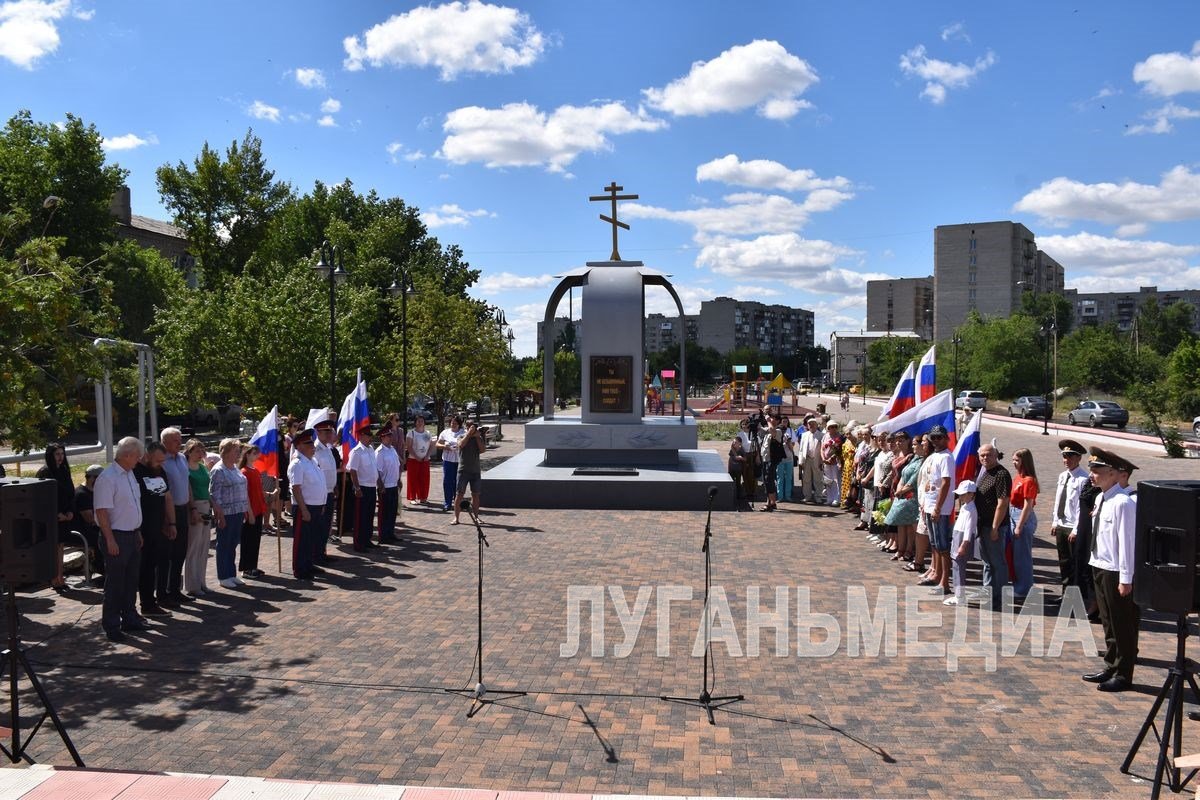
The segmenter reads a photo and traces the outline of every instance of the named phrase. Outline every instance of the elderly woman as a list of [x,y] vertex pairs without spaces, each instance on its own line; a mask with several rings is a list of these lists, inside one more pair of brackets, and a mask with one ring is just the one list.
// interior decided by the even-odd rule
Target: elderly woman
[[183,584],[184,594],[194,597],[207,593],[206,579],[208,555],[211,539],[211,507],[209,490],[210,476],[205,460],[206,449],[199,439],[190,439],[184,446],[184,454],[187,459],[192,499],[192,505],[188,522],[188,545],[184,561]]
[[825,485],[825,501],[827,505],[834,506],[838,505],[841,496],[843,439],[840,429],[840,425],[835,421],[831,420],[826,424],[825,435],[821,441],[820,453]]
[[842,508],[846,510],[853,510],[857,501],[857,492],[854,482],[856,461],[858,457],[861,431],[862,426],[852,420],[848,425],[842,444],[842,466],[840,495]]
[[264,521],[268,508],[261,473],[253,466],[260,454],[259,448],[252,444],[243,447],[239,461],[239,470],[246,479],[250,517],[242,529],[240,557],[238,567],[243,577],[258,578],[265,574],[258,568],[259,554]]
[[237,466],[242,444],[236,439],[229,438],[222,441],[219,448],[220,461],[211,469],[209,487],[211,505],[216,525],[217,541],[216,547],[217,575],[221,586],[232,589],[246,583],[236,575],[235,554],[239,544],[243,525],[251,521],[251,516],[246,479]]
[[428,502],[430,487],[430,463],[433,450],[433,438],[426,428],[424,417],[418,414],[415,419],[413,428],[406,433],[405,442],[407,457],[406,469],[408,473],[407,490],[407,500],[412,507]]
[[1013,592],[1015,600],[1022,601],[1033,587],[1033,538],[1038,524],[1034,508],[1039,491],[1039,485],[1030,449],[1022,448],[1014,452],[1012,459],[1015,474],[1010,495],[1010,512],[1013,547]]
[[916,497],[917,475],[921,465],[923,456],[919,449],[924,446],[920,442],[921,436],[916,437],[917,441],[910,441],[908,433],[902,431],[894,435],[895,446],[893,462],[892,503],[884,522],[897,528],[893,560],[907,560],[914,557],[915,536],[918,508]]
[[56,553],[56,573],[50,584],[54,591],[61,594],[67,587],[63,574],[63,548],[64,534],[75,529],[82,529],[75,520],[75,491],[64,445],[60,443],[52,443],[47,448],[45,454],[45,465],[39,468],[36,474],[37,479],[53,479],[56,484],[56,515],[59,531],[59,543]]
[[854,530],[867,531],[870,538],[871,520],[875,500],[874,481],[873,483],[875,460],[880,454],[877,437],[872,434],[868,426],[864,426],[859,429],[860,444],[856,449],[854,480],[858,487],[859,505],[858,511],[859,521]]

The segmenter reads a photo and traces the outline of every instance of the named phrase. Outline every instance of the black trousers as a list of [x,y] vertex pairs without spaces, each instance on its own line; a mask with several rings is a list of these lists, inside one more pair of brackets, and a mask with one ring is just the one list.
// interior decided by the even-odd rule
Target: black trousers
[[327,548],[334,511],[334,494],[329,494],[326,499],[326,503],[322,506],[310,506],[316,525],[316,534],[313,538],[312,545],[312,561],[316,564],[328,563]]
[[1091,533],[1090,526],[1080,525],[1075,541],[1071,543],[1074,583],[1079,589],[1083,602],[1088,605],[1096,596],[1093,569],[1089,563],[1091,550]]
[[102,625],[105,631],[110,633],[119,631],[122,625],[137,624],[140,620],[135,608],[135,604],[139,583],[141,556],[142,549],[138,544],[138,531],[121,531],[113,529],[113,535],[118,547],[118,554],[114,556],[109,554],[103,535],[100,542],[105,564],[106,581],[103,592],[102,615]]
[[[175,505],[176,539],[166,541],[168,560],[166,594],[172,596],[177,597],[182,594],[182,573],[187,550],[190,521],[188,505]],[[160,598],[165,595],[160,592]]]
[[354,550],[359,551],[366,550],[371,543],[371,537],[373,530],[374,517],[376,510],[376,490],[374,486],[370,487],[362,486],[361,491],[361,497],[355,498],[356,504],[354,539]]
[[258,569],[259,555],[263,530],[263,515],[257,515],[253,523],[244,525],[241,532],[239,563],[238,569],[243,572]]
[[1104,656],[1105,666],[1131,682],[1137,655],[1140,619],[1140,609],[1133,600],[1132,594],[1122,597],[1118,591],[1119,573],[1092,567],[1098,608],[1105,635],[1106,649]]
[[142,532],[143,542],[139,571],[139,591],[140,601],[143,608],[156,606],[158,599],[166,599],[168,591],[168,574],[170,550],[170,544],[163,531],[147,532],[144,528]]
[[379,542],[396,542],[395,532],[396,522],[398,512],[399,494],[399,486],[384,489],[379,499],[380,510],[379,537]]
[[1055,526],[1054,531],[1061,585],[1065,587],[1076,584],[1075,575],[1076,571],[1074,563],[1074,556],[1069,538],[1072,529],[1060,526]]

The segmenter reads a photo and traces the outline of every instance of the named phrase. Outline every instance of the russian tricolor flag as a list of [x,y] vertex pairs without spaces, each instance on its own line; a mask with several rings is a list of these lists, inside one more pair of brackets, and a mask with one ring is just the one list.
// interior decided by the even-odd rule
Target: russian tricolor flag
[[348,458],[350,450],[357,444],[357,432],[361,426],[369,422],[369,410],[366,380],[360,380],[354,391],[347,395],[344,401],[338,417],[337,426],[340,436],[342,450],[343,464]]
[[916,383],[916,400],[919,404],[931,398],[937,393],[936,384],[936,346],[931,346],[921,359],[917,368]]
[[278,409],[275,405],[259,424],[249,444],[258,448],[260,453],[253,466],[261,473],[278,477],[280,447],[278,423]]
[[981,443],[980,427],[981,413],[973,413],[954,449],[955,475],[955,485],[965,480],[976,480],[981,466],[978,454]]
[[910,362],[901,377],[893,392],[892,396],[886,404],[879,418],[880,421],[894,417],[912,408],[916,404],[915,391],[915,362]]
[[936,425],[944,426],[948,434],[948,447],[954,449],[956,442],[956,430],[952,391],[947,389],[901,414],[874,425],[874,433],[893,433],[903,431],[911,437],[927,433]]

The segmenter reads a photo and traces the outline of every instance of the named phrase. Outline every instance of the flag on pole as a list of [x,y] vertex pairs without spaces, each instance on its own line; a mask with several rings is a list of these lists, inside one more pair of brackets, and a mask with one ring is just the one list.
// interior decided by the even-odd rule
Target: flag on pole
[[931,346],[921,359],[917,368],[917,374],[916,403],[924,402],[932,397],[937,393],[936,370],[936,346]]
[[343,463],[348,459],[349,452],[357,442],[356,434],[360,426],[369,422],[369,407],[366,381],[360,380],[354,391],[347,395],[344,401],[338,417],[337,426],[342,449]]
[[873,427],[874,433],[889,433],[906,432],[910,438],[927,433],[937,424],[945,428],[948,434],[948,447],[954,448],[957,441],[953,401],[949,388],[895,417],[876,423]]
[[981,464],[978,455],[978,451],[981,445],[980,423],[983,413],[975,412],[971,417],[954,449],[955,477],[955,485],[965,480],[975,480],[978,476]]
[[262,473],[274,476],[278,475],[280,445],[279,447],[278,410],[276,404],[259,424],[249,444],[259,449],[259,455],[253,466]]
[[916,403],[915,394],[915,362],[910,362],[902,375],[889,400],[885,405],[879,419],[881,421],[896,416],[913,407]]

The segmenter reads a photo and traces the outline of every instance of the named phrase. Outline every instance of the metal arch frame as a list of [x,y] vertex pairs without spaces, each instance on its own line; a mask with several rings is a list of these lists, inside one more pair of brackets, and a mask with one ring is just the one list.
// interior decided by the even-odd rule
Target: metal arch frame
[[[687,413],[686,348],[685,312],[680,298],[665,274],[648,274],[643,270],[639,270],[642,275],[643,292],[646,285],[657,285],[666,289],[677,307],[680,334],[679,347],[680,390],[682,394],[680,400],[680,422],[684,423]],[[561,299],[572,288],[585,286],[590,269],[580,273],[567,275],[561,280],[548,300],[543,323],[544,336],[552,336],[554,316]],[[548,421],[554,418],[555,385],[554,380],[554,353],[552,343],[543,342],[543,418]]]

